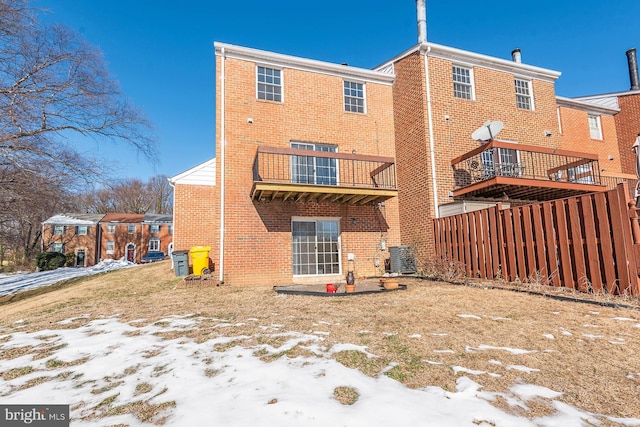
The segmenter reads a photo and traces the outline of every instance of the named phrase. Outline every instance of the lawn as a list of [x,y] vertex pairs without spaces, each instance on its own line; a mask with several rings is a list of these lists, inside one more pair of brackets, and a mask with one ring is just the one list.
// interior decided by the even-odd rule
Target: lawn
[[[198,397],[213,387],[222,388],[246,380],[242,392],[224,393],[224,407],[211,416],[224,425],[243,425],[253,421],[240,401],[253,399],[263,403],[255,416],[280,425],[320,425],[337,420],[315,413],[315,423],[301,421],[313,411],[307,401],[317,399],[317,408],[337,411],[343,425],[365,425],[367,412],[382,424],[381,397],[407,395],[401,402],[430,401],[433,405],[412,404],[416,414],[433,420],[428,425],[640,425],[640,313],[634,300],[606,300],[626,305],[616,308],[578,301],[560,300],[515,289],[457,285],[411,278],[402,280],[408,290],[378,294],[331,298],[276,294],[270,286],[236,287],[232,285],[179,288],[167,261],[81,279],[48,292],[44,289],[0,307],[0,402],[47,397],[70,405],[79,425],[132,425],[189,425],[184,394]],[[258,377],[279,378],[257,385],[239,372],[255,372]],[[303,367],[322,365],[321,374],[308,376],[311,386],[301,384],[308,373]],[[306,393],[328,387],[330,399]],[[411,416],[398,411],[391,420],[412,422]],[[234,368],[235,375],[225,378],[239,359],[248,365]],[[224,417],[235,412],[242,415],[234,422]],[[446,400],[457,401],[456,409],[447,409]],[[271,388],[281,380],[281,388]]]

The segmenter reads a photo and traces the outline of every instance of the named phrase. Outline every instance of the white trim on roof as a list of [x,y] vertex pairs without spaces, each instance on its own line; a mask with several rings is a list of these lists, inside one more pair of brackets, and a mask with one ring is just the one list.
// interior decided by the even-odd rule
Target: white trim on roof
[[576,97],[573,99],[585,100],[589,100],[605,98],[614,97],[634,95],[640,94],[640,90],[629,90],[625,91],[601,94]]
[[616,102],[614,107],[587,101],[587,100],[568,98],[564,97],[556,96],[556,101],[558,106],[563,106],[573,108],[590,112],[597,114],[601,114],[614,115],[620,111],[618,107]]
[[395,79],[394,75],[387,72],[382,72],[361,68],[315,60],[292,56],[266,51],[238,46],[218,42],[214,42],[215,52],[216,55],[221,55],[224,48],[224,57],[246,60],[276,67],[282,67],[331,75],[349,79],[359,79],[369,82],[388,85],[391,85]]
[[55,215],[43,222],[43,224],[60,225],[96,225],[99,223],[103,216],[99,216],[100,219],[94,220],[90,220],[82,219],[67,215]]
[[170,183],[174,185],[177,184],[200,185],[207,186],[216,186],[216,159],[215,157],[192,168],[173,177],[169,178]]
[[477,66],[509,73],[523,77],[553,82],[559,78],[561,73],[557,71],[515,62],[510,60],[503,59],[428,42],[424,42],[413,47],[374,68],[379,71],[388,69],[389,64],[397,62],[405,57],[417,52],[423,55],[427,54],[430,56],[450,60],[468,66]]

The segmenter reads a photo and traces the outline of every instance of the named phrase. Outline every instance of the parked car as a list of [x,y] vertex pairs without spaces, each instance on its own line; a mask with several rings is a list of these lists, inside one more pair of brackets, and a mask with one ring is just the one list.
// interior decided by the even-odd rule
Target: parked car
[[165,259],[165,253],[161,251],[153,251],[149,252],[141,258],[141,263],[150,263],[152,262],[161,261]]

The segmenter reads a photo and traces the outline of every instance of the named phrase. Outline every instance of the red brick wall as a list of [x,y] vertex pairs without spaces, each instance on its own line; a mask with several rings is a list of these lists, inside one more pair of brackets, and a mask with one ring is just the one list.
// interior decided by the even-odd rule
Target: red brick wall
[[622,171],[625,173],[635,175],[635,158],[631,148],[634,143],[637,136],[640,131],[640,93],[628,95],[618,97],[620,111],[615,117],[616,130],[617,132]]
[[[452,62],[443,58],[429,57],[429,69],[435,161],[439,205],[454,201],[447,195],[456,187],[450,160],[477,147],[479,143],[471,138],[471,134],[487,120],[501,120],[505,125],[497,139],[511,140],[525,144],[560,147],[559,141],[555,91],[553,82],[532,79],[531,85],[534,99],[534,111],[517,109],[513,74],[480,67],[473,67],[475,94],[475,100],[455,98],[453,93]],[[431,219],[435,217],[434,206],[425,81],[424,57],[416,53],[400,60],[395,64],[394,103],[401,210],[402,244],[415,245],[420,258],[426,260],[433,252],[432,226]],[[550,137],[545,136],[546,129],[552,132]]]
[[[226,58],[226,92],[225,119],[226,129],[225,278],[226,282],[240,285],[263,284],[290,284],[292,280],[292,248],[291,225],[292,217],[340,218],[343,276],[347,272],[346,253],[356,254],[356,274],[360,276],[375,274],[373,263],[382,232],[388,246],[400,244],[397,198],[386,201],[382,215],[372,206],[354,206],[325,203],[267,202],[252,202],[250,194],[253,181],[252,170],[257,148],[261,146],[289,147],[291,141],[299,141],[337,145],[339,152],[395,157],[392,99],[392,86],[366,82],[366,114],[343,112],[343,81],[341,77],[287,68],[283,69],[284,103],[257,100],[255,90],[256,66],[254,62]],[[181,217],[195,208],[199,213],[192,213],[208,228],[215,216],[216,202],[208,203],[180,199],[183,190],[176,188],[176,206],[182,211],[175,211],[176,242],[192,242],[196,236],[183,234],[184,221]],[[217,141],[221,141],[221,84],[217,84]],[[219,237],[218,224],[214,224],[216,233],[199,237],[217,248]],[[217,183],[220,188],[221,148],[219,143],[217,150]],[[221,72],[221,58],[217,57],[217,77]],[[248,118],[254,119],[252,124],[247,123]]]
[[210,186],[189,185],[177,184],[174,189],[174,232],[173,236],[174,250],[188,250],[194,246],[211,246],[212,250],[209,255],[211,266],[218,265],[219,255],[218,246],[220,225],[219,218],[219,210],[220,204],[218,187]]
[[[597,154],[602,175],[614,176],[618,175],[622,172],[621,167],[621,157],[619,153],[618,142],[614,116],[610,115],[600,115],[602,134],[601,140],[591,138],[588,120],[589,113],[587,111],[561,106],[559,109],[559,115],[562,129],[561,140],[561,148],[568,150]],[[613,156],[613,160],[609,160],[609,156]]]
[[50,225],[43,225],[43,237],[44,251],[50,251],[50,245],[55,242],[60,242],[64,243],[64,255],[71,253],[77,254],[78,250],[85,250],[85,266],[90,266],[94,265],[99,261],[96,256],[96,236],[97,230],[96,226],[87,226],[87,235],[76,235],[76,226],[72,225],[66,225],[64,234],[58,235],[53,234],[54,227]]

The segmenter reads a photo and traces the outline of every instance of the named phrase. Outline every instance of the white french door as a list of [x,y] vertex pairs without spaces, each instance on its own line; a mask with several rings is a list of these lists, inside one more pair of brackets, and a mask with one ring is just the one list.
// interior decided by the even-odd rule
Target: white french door
[[292,221],[293,263],[293,275],[317,275],[340,274],[340,241],[339,222],[336,220],[325,220],[303,219]]
[[[292,156],[292,160],[291,164],[292,170],[292,183],[327,185],[337,185],[337,164],[336,159],[310,156]],[[292,143],[290,148],[313,151],[332,152],[337,152],[337,147],[329,145],[306,143]]]

